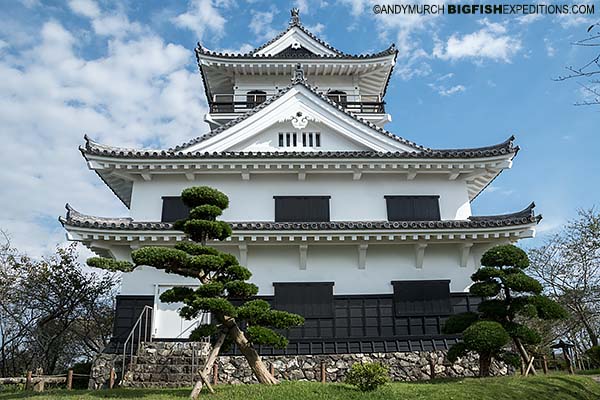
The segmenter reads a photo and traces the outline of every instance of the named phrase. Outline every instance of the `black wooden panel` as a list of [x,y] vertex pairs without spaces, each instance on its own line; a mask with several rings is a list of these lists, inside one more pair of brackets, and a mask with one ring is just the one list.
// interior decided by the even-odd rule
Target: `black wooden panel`
[[[130,333],[135,323],[142,312],[145,306],[153,306],[154,302],[154,296],[142,296],[116,295],[116,301],[115,316],[113,324],[113,331],[111,341],[104,352],[115,353],[122,351],[122,346]],[[141,335],[143,337],[145,331],[146,337],[150,337],[152,324],[152,315],[150,314],[146,326],[146,320],[142,320]]]
[[161,222],[174,222],[178,220],[187,218],[191,209],[183,203],[180,196],[163,196],[162,198],[163,200]]
[[387,203],[388,221],[435,221],[440,220],[439,200],[439,196],[394,196],[390,195],[385,197]]
[[[442,349],[456,342],[456,337],[441,335],[441,327],[450,313],[426,315],[397,315],[394,310],[395,296],[391,294],[379,294],[375,295],[343,295],[329,296],[329,314],[318,317],[308,317],[304,326],[295,328],[282,332],[290,339],[290,344],[284,351],[260,345],[259,354],[298,354],[302,353],[319,354],[345,353],[367,349],[386,352],[416,350],[423,348],[431,348]],[[107,348],[106,352],[122,352],[122,342],[128,334],[144,306],[153,304],[153,296],[118,296],[113,340]],[[476,309],[480,299],[465,293],[450,293],[452,313]],[[275,296],[259,296],[276,306]],[[332,283],[326,283],[330,294]],[[288,292],[279,290],[279,294]],[[301,313],[308,314],[304,311],[296,311]]]
[[277,283],[273,283],[275,290],[274,304],[275,308],[299,314],[306,318],[333,318],[333,282],[307,282]]
[[411,315],[447,315],[452,313],[452,308],[450,299],[449,280],[426,280],[424,281],[391,281],[394,288],[394,303],[396,316]]
[[329,204],[330,196],[274,196],[275,202],[275,222],[326,222],[330,221],[330,211]]

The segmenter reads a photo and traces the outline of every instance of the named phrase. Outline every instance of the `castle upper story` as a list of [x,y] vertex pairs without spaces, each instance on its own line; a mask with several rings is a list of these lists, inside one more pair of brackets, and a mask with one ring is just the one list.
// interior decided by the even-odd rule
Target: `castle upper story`
[[360,116],[379,126],[383,126],[392,119],[386,111],[384,98],[397,56],[397,50],[393,44],[378,53],[355,55],[342,52],[315,36],[301,24],[298,9],[292,9],[288,28],[267,43],[245,54],[234,54],[213,52],[199,44],[196,50],[197,61],[203,80],[209,107],[205,120],[215,129],[266,101],[288,85],[290,77],[298,66],[302,68],[308,84],[321,94],[335,102],[343,108]]

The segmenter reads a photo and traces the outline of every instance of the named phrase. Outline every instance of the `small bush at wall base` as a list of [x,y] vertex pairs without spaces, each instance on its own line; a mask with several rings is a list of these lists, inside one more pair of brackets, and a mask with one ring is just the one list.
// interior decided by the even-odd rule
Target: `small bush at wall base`
[[378,363],[354,363],[346,375],[345,382],[356,387],[363,392],[372,391],[385,384],[389,381],[389,373],[388,368]]

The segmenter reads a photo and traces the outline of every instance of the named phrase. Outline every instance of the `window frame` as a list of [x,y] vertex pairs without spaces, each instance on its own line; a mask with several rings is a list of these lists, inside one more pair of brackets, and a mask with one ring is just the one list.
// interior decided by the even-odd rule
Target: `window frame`
[[[331,214],[331,206],[330,202],[331,196],[329,195],[273,195],[274,203],[274,221],[277,222],[330,222]],[[285,216],[285,211],[281,209],[284,205],[278,202],[278,200],[285,200],[287,199],[306,200],[317,199],[326,200],[326,206],[327,204],[325,215],[323,218],[319,219],[305,220],[300,220],[298,216],[298,218],[293,220],[285,220],[281,218],[282,212]]]
[[[441,221],[440,195],[384,195],[384,199],[386,200],[386,209],[388,221]],[[422,216],[417,216],[415,207],[420,199],[436,200],[436,208],[430,210],[435,216],[431,218]],[[407,200],[412,199],[412,217],[396,217],[399,213],[393,206],[393,201],[398,199],[403,199]]]

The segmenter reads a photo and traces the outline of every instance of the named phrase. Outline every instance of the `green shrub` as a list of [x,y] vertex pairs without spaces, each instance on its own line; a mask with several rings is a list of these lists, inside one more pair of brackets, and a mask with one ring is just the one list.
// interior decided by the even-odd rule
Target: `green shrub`
[[229,200],[225,194],[213,188],[205,186],[199,186],[197,187],[191,187],[182,191],[181,196],[182,201],[189,207],[193,208],[204,205],[212,205],[224,209],[228,208]]
[[482,256],[481,261],[482,266],[491,267],[516,267],[522,269],[529,267],[529,260],[527,254],[521,249],[513,245],[499,245],[489,250]]
[[456,314],[449,317],[442,328],[442,333],[447,334],[452,334],[461,333],[467,328],[478,320],[479,316],[473,312],[466,312],[464,313]]
[[509,342],[510,337],[504,328],[500,323],[492,321],[479,321],[472,325],[463,332],[463,340],[468,349],[481,353],[496,353]]
[[599,368],[600,366],[600,346],[593,346],[585,352],[586,354],[589,358],[594,368]]
[[345,382],[356,387],[363,392],[375,390],[389,381],[389,373],[388,368],[378,363],[354,363],[346,375]]

